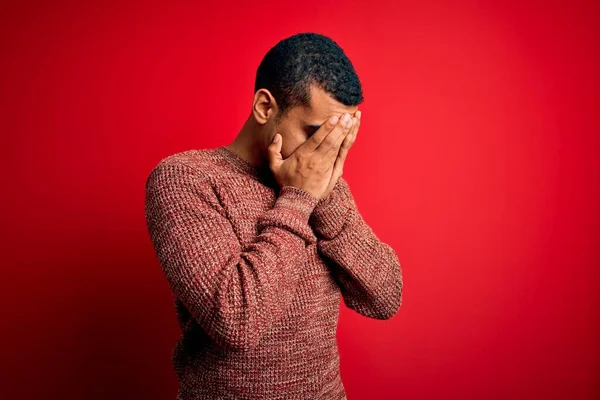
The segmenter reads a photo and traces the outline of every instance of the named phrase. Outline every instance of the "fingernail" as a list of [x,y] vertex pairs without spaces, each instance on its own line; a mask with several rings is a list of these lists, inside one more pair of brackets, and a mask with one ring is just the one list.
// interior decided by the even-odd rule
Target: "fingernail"
[[330,118],[330,123],[333,125],[337,124],[339,118],[337,117],[339,116],[334,116]]
[[356,115],[359,120],[361,117],[361,113],[362,115],[361,111],[357,111]]
[[344,113],[342,118],[342,122],[346,122],[350,119],[350,115],[348,113]]

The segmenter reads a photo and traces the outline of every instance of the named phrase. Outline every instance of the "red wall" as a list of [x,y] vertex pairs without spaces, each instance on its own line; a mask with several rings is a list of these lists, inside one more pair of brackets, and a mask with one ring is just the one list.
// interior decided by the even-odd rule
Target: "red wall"
[[382,240],[394,247],[402,264],[405,284],[401,311],[390,321],[368,320],[343,306],[339,329],[342,376],[350,399],[591,399],[600,397],[600,250],[600,75],[600,7],[597,2],[554,2],[541,6],[519,2],[359,2],[270,2],[221,5],[128,3],[82,2],[13,2],[0,6],[0,128],[2,132],[2,255],[2,398],[122,399],[127,398],[175,399],[176,383],[169,356],[179,333],[172,300],[147,236],[144,218],[144,182],[151,169],[162,157],[187,149],[213,147],[231,142],[250,111],[255,70],[265,52],[279,40],[304,30],[328,34],[344,48],[361,76],[365,97],[361,130],[344,170],[363,216]]

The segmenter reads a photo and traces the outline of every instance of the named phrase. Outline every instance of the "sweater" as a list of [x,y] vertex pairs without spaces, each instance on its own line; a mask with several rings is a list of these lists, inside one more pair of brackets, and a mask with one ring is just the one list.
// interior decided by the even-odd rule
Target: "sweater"
[[347,399],[340,373],[340,362],[336,334],[341,298],[347,307],[366,317],[381,320],[389,319],[400,309],[403,283],[400,264],[394,250],[378,238],[359,213],[347,181],[340,177],[331,193],[320,200],[301,188],[288,185],[279,188],[269,168],[256,166],[222,145],[216,148],[187,150],[164,158],[152,169],[146,181],[145,214],[150,240],[173,297],[181,334],[173,349],[171,359],[179,384],[177,400],[206,399],[321,399],[328,400]]

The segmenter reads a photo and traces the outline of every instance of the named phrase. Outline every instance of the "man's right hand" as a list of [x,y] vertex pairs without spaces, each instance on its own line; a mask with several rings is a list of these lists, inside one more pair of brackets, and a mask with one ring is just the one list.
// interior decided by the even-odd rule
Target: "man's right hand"
[[340,147],[355,122],[349,114],[345,113],[342,118],[332,117],[319,129],[287,158],[283,161],[281,152],[283,138],[280,134],[276,134],[273,142],[268,146],[270,168],[279,186],[294,186],[305,190],[318,199],[322,198],[329,184]]

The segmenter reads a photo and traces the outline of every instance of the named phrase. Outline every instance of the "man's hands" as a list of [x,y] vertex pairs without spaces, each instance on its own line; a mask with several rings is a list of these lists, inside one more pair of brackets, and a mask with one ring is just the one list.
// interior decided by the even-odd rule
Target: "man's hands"
[[348,152],[350,148],[354,143],[360,126],[361,111],[357,110],[354,114],[353,118],[354,122],[350,131],[347,135],[345,139],[340,147],[339,151],[330,182],[322,198],[326,197],[330,194],[334,187],[337,182],[338,178],[343,175],[343,166]]
[[[356,135],[356,131],[353,127],[357,118],[352,118],[349,114],[345,114],[340,118],[334,116],[319,129],[287,158],[283,160],[281,155],[282,139],[281,135],[276,134],[274,140],[268,148],[270,167],[273,174],[280,187],[287,186],[294,186],[305,190],[316,198],[320,199],[326,196],[332,179],[336,173],[335,182],[340,175],[346,155]],[[336,167],[343,146],[342,163]],[[352,135],[351,140],[348,142],[348,135]]]

